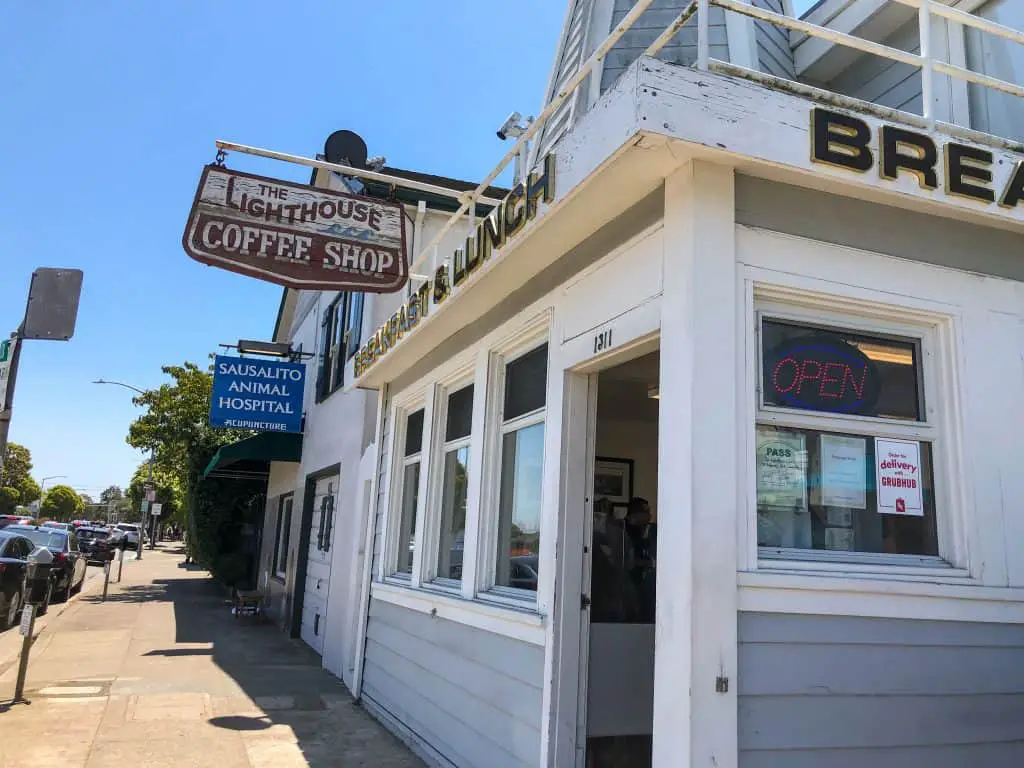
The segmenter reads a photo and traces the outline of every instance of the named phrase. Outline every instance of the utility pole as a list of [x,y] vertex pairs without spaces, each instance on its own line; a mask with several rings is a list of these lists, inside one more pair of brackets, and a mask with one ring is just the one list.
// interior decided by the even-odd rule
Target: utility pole
[[[149,502],[145,497],[141,503],[140,512],[142,516],[140,521],[138,542],[136,552],[136,560],[142,560],[143,541],[142,541],[143,535],[148,525],[147,517],[153,517],[148,514],[149,510]],[[146,394],[145,390],[122,382],[103,380],[105,379],[99,379],[91,382],[95,384],[107,384],[119,386],[125,388],[142,395]],[[148,495],[148,488],[156,489],[153,480],[153,475],[155,459],[155,447],[150,450],[150,459],[148,463],[148,473],[147,492],[143,495]],[[152,539],[151,540],[151,549],[153,548]]]

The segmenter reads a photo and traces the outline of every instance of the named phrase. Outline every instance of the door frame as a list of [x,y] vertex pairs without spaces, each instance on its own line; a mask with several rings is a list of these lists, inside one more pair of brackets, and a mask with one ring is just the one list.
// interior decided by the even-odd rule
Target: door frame
[[553,643],[554,671],[552,678],[552,745],[550,765],[584,767],[586,752],[586,703],[589,668],[589,611],[583,608],[582,599],[590,590],[590,546],[593,524],[592,502],[593,468],[596,452],[598,373],[660,349],[660,332],[659,328],[606,353],[571,362],[562,370],[565,377],[563,398],[562,457],[559,520],[559,550],[566,555],[557,559],[556,584],[562,585],[556,592],[552,616],[556,631]]
[[305,475],[302,512],[300,524],[292,608],[292,616],[289,636],[296,639],[301,638],[301,628],[308,563],[308,549],[312,531],[311,525],[314,513],[316,482],[326,476],[337,475],[340,489],[341,462],[339,462]]

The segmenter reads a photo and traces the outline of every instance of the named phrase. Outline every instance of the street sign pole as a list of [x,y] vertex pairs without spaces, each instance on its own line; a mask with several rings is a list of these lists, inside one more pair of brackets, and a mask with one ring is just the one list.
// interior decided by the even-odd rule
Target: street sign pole
[[4,459],[6,452],[13,405],[16,380],[22,345],[19,341],[20,332],[13,332],[8,344],[14,349],[9,352],[11,359],[7,373],[6,392],[0,403],[0,481],[3,477]]

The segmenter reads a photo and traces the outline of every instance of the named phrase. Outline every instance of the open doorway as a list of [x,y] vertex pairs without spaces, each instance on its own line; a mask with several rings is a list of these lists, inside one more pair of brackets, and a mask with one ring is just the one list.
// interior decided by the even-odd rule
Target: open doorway
[[591,445],[594,464],[591,513],[587,534],[590,544],[584,555],[584,583],[589,585],[590,610],[584,612],[581,642],[585,696],[580,696],[586,732],[586,768],[641,768],[651,765],[654,665],[655,578],[657,565],[659,353],[655,351],[605,370],[590,379],[598,394],[591,398]]

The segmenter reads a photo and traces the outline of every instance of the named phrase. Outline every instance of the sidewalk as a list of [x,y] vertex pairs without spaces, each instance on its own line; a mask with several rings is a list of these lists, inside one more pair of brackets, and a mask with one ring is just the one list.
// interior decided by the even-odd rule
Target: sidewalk
[[145,552],[143,561],[126,561],[122,584],[111,584],[107,602],[100,602],[101,580],[91,582],[83,596],[52,622],[33,648],[26,689],[30,704],[8,707],[18,669],[14,665],[0,675],[0,763],[3,768],[90,768],[136,766],[177,766],[229,768],[275,768],[343,766],[414,768],[422,765],[405,747],[356,705],[342,683],[320,668],[319,658],[307,647],[282,635],[275,626],[232,618],[229,603],[203,570],[184,566],[180,550],[169,547]]

